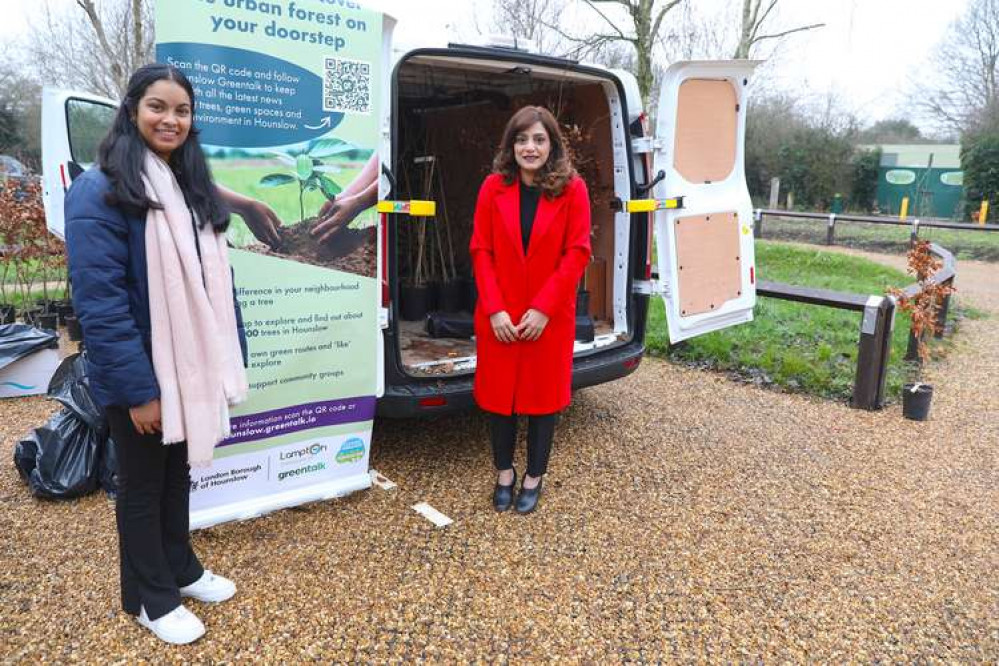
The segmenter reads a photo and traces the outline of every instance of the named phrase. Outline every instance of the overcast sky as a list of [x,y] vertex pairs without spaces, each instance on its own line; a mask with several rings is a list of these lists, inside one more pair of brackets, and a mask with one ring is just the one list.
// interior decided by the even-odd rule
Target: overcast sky
[[[821,97],[832,91],[842,98],[844,106],[868,121],[889,116],[912,116],[907,100],[912,82],[921,79],[934,45],[942,38],[949,24],[963,12],[968,0],[782,0],[778,26],[788,27],[805,23],[827,23],[823,29],[788,38],[781,46],[770,69],[771,75],[783,88]],[[432,34],[444,39],[471,40],[479,31],[489,32],[493,23],[488,15],[492,0],[375,0],[366,4],[388,11],[400,19],[399,36],[408,43]],[[0,0],[3,19],[0,23],[0,39],[6,42],[24,33],[28,15],[36,13],[40,0]],[[738,15],[731,15],[738,0],[690,0],[700,11],[734,24]],[[53,7],[73,10],[74,0],[49,0]]]

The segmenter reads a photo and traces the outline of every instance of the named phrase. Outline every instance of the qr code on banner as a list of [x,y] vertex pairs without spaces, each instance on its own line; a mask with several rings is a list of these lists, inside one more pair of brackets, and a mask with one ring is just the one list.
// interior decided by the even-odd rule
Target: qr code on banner
[[323,110],[331,112],[339,111],[366,114],[371,112],[371,66],[369,62],[334,58],[325,58],[325,72],[323,96]]

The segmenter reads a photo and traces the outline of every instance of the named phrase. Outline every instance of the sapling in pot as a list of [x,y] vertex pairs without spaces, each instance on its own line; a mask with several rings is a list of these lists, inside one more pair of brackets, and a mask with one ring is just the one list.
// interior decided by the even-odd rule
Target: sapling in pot
[[32,183],[25,185],[21,196],[6,206],[3,212],[10,215],[10,225],[7,236],[7,247],[9,251],[9,261],[12,263],[16,289],[19,299],[22,319],[28,323],[33,323],[34,316],[43,310],[32,306],[35,284],[41,275],[45,258],[45,246],[49,234],[46,224],[40,185]]
[[918,288],[914,295],[908,295],[902,288],[891,288],[888,293],[896,299],[898,309],[908,314],[911,320],[911,334],[916,346],[916,360],[911,366],[911,381],[903,386],[903,415],[914,420],[927,420],[933,390],[932,385],[921,382],[923,364],[931,358],[932,353],[927,340],[932,334],[942,330],[944,322],[938,320],[938,315],[945,298],[949,297],[955,290],[952,285],[937,282],[935,276],[942,266],[942,261],[933,255],[928,241],[915,241],[907,255],[908,272],[916,277]]
[[20,218],[19,204],[14,195],[14,187],[0,187],[0,324],[14,323],[17,313],[17,308],[13,301],[12,284],[16,276],[16,267],[15,258],[17,247],[14,237],[15,221]]

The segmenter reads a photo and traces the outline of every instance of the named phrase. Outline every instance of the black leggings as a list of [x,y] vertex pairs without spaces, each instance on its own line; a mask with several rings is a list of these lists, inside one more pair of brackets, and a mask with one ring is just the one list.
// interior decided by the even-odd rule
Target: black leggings
[[142,605],[149,619],[154,620],[171,611],[181,604],[179,588],[197,581],[204,571],[190,544],[189,529],[189,503],[190,481],[186,443],[163,445],[161,435],[141,435],[136,430],[126,409],[111,406],[106,410],[111,434],[115,443],[119,467],[116,509],[119,546],[122,606],[127,613],[138,615]]
[[[528,416],[527,457],[527,474],[536,478],[546,473],[558,414],[554,414]],[[517,414],[509,416],[491,413],[491,439],[494,457],[494,463],[497,470],[505,470],[513,467],[513,456],[517,438]]]

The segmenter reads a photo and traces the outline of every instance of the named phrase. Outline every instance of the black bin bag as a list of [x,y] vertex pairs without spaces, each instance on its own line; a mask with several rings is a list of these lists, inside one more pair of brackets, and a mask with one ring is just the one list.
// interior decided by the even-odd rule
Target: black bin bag
[[0,370],[42,349],[52,347],[58,347],[58,334],[52,331],[35,328],[26,324],[15,323],[0,325]]
[[96,402],[90,390],[86,369],[86,354],[72,354],[64,359],[51,378],[47,391],[48,397],[56,400],[103,436],[107,434],[107,423],[104,411]]
[[22,477],[27,483],[32,494],[39,498],[67,499],[89,494],[98,488],[98,457],[102,444],[92,429],[67,409],[63,409],[42,426],[33,430],[15,446],[15,462]]
[[459,313],[433,312],[427,315],[426,329],[429,336],[433,338],[447,338],[470,339],[474,334],[474,322],[471,314]]
[[100,486],[113,495],[116,491],[117,462],[113,442],[110,438],[104,411],[93,399],[86,374],[86,357],[82,354],[76,354],[65,359],[54,374],[48,389],[48,396],[62,403],[63,409],[52,417],[45,425],[32,431],[15,446],[14,461],[22,478],[26,481],[32,494],[38,497],[58,499],[77,497],[94,491]]

